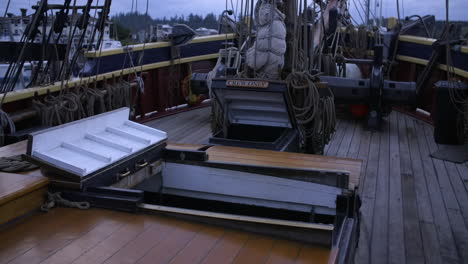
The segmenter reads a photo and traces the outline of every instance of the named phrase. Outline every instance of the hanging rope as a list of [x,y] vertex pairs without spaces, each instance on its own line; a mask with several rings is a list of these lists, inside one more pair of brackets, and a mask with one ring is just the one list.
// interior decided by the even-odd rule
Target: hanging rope
[[5,131],[9,131],[9,133],[15,133],[16,129],[15,125],[13,121],[8,114],[1,109],[0,110],[0,146],[4,146],[5,142]]

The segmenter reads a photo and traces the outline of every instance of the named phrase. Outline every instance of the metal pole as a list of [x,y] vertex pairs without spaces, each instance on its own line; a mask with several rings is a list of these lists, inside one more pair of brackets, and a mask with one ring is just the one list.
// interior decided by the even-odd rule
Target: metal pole
[[367,0],[366,3],[366,25],[369,26],[370,26],[370,0]]

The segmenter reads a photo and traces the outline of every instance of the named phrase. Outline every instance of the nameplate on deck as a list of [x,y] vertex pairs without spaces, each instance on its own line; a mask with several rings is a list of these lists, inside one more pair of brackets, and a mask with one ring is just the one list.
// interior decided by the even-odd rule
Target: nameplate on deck
[[264,89],[268,87],[269,86],[269,82],[267,81],[261,81],[243,80],[227,80],[226,82],[226,86],[231,87],[251,88],[262,88]]

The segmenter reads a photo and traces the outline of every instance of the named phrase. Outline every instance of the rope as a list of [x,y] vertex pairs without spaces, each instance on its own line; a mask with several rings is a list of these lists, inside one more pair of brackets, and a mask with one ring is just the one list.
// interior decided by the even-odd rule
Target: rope
[[5,131],[9,131],[11,133],[15,133],[16,129],[15,125],[13,121],[8,114],[1,109],[0,110],[0,146],[4,146],[5,144]]
[[46,212],[48,212],[53,208],[60,205],[67,207],[73,208],[77,208],[83,210],[89,209],[91,207],[89,202],[75,202],[67,200],[63,198],[61,193],[60,192],[52,193],[48,192],[48,199],[41,207],[41,211]]
[[28,171],[33,170],[39,168],[39,167],[27,161],[23,160],[21,155],[16,155],[18,156],[5,157],[1,157],[0,160],[0,171],[2,172],[11,173]]
[[292,103],[292,107],[294,111],[300,134],[304,145],[307,152],[316,153],[322,153],[325,145],[330,139],[335,130],[336,124],[336,119],[334,97],[330,89],[328,91],[331,96],[327,96],[321,98],[318,89],[314,83],[315,76],[313,76],[307,72],[291,72],[286,79],[288,86],[288,95]]

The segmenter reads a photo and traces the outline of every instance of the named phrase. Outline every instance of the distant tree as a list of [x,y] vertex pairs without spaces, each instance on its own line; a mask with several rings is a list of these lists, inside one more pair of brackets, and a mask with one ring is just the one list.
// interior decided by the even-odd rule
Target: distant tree
[[189,14],[188,16],[180,15],[181,16],[176,15],[172,17],[168,18],[166,17],[153,19],[148,15],[143,14],[135,12],[127,13],[121,13],[113,17],[112,20],[118,23],[131,31],[131,33],[135,33],[139,31],[148,27],[148,25],[165,24],[173,25],[176,24],[185,24],[194,29],[202,27],[214,29],[218,29],[218,19],[215,14],[211,13],[203,17],[203,16],[196,14]]
[[111,27],[111,33],[110,31],[111,36],[113,36],[117,35],[117,40],[120,40],[123,44],[126,42],[130,41],[131,37],[131,30],[127,28],[120,23],[116,20],[114,20],[115,26]]

